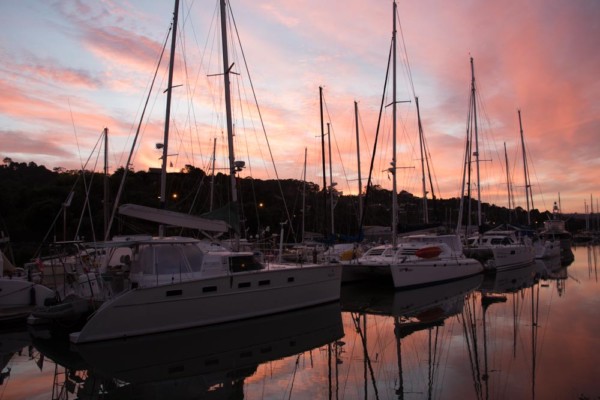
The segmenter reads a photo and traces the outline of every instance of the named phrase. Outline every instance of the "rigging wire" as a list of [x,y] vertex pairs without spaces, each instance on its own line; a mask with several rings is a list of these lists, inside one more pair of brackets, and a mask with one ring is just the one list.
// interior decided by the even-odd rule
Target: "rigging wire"
[[292,221],[287,204],[283,195],[283,190],[274,158],[270,142],[267,136],[266,129],[255,91],[253,82],[251,78],[244,50],[242,46],[234,16],[230,5],[229,9],[232,23],[237,37],[242,58],[244,62],[243,63],[246,71],[256,107],[261,126],[266,142],[272,164],[275,174],[277,183],[282,199],[287,220],[290,221],[289,227],[292,232],[294,231]]
[[166,35],[162,50],[158,59],[155,72],[152,81],[140,119],[129,155],[124,170],[122,179],[114,202],[114,206],[107,227],[106,233],[107,237],[103,240],[108,240],[108,235],[111,229],[112,224],[116,214],[122,192],[131,163],[131,161],[136,145],[137,140],[139,136],[146,109],[151,96],[155,81],[168,41],[172,27],[172,23]]

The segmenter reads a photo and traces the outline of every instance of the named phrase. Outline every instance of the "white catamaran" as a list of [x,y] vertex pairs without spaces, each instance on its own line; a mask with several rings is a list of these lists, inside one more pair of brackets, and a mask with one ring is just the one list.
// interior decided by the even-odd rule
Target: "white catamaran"
[[[130,287],[114,298],[104,303],[89,319],[81,331],[70,334],[70,341],[80,343],[148,334],[246,319],[318,305],[340,300],[341,266],[333,264],[305,264],[301,265],[265,264],[258,261],[252,252],[231,251],[218,244],[208,243],[190,237],[160,237],[133,239],[127,243],[114,243],[114,246],[128,246],[132,248],[129,277]],[[226,231],[228,227],[226,223],[178,214],[169,211],[125,204],[120,209],[121,213],[158,222],[162,224],[182,226],[201,230]],[[227,1],[220,0],[224,72],[230,167],[232,186],[232,200],[235,205],[235,173],[229,80],[226,22]],[[172,71],[179,4],[176,0],[172,33],[170,76]],[[166,178],[166,163],[169,115],[168,111],[163,152],[162,187]],[[168,99],[172,88],[172,76],[169,77]],[[163,191],[160,200],[166,199]]]

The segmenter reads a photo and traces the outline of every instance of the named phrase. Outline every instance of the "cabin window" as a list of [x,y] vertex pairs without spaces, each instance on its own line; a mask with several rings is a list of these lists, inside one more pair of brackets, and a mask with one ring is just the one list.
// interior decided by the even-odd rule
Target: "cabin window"
[[288,283],[291,283],[295,281],[295,278],[293,277],[288,277],[287,280]]
[[251,286],[251,283],[249,282],[240,282],[242,283],[238,283],[238,288],[247,288]]
[[202,293],[215,292],[217,291],[217,286],[206,286],[208,287],[203,287],[202,291],[204,292]]
[[153,247],[146,245],[141,245],[138,250],[137,261],[132,264],[131,271],[132,274],[137,273],[142,273],[145,275],[154,275],[154,256]]
[[187,260],[192,271],[195,272],[200,272],[202,266],[204,253],[202,251],[198,246],[194,245],[186,245],[181,247],[184,255]]
[[160,245],[155,247],[155,261],[157,270],[157,274],[176,274],[189,272],[185,259],[181,250],[182,246],[180,245]]
[[252,255],[245,255],[243,256],[234,256],[229,258],[229,263],[230,271],[234,273],[238,272],[251,271],[263,269],[262,264]]
[[263,286],[270,285],[270,280],[262,280],[258,282],[259,286]]

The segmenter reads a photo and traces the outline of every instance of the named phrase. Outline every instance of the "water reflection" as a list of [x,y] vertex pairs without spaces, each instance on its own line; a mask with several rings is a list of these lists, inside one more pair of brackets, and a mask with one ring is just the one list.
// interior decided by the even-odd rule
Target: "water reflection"
[[36,338],[33,343],[41,353],[63,367],[65,371],[57,370],[54,382],[54,393],[61,393],[67,391],[88,398],[114,399],[119,398],[203,398],[209,394],[211,398],[244,399],[244,381],[255,373],[260,364],[305,352],[336,341],[344,336],[339,303],[326,305],[289,313],[246,321],[162,334],[73,346],[62,340]]
[[600,350],[598,308],[600,304],[600,293],[597,275],[598,247],[576,247],[574,263],[567,265],[556,259],[542,260],[525,267],[488,276],[482,275],[446,284],[405,291],[370,285],[343,285],[340,303],[293,313],[213,327],[75,347],[64,341],[20,331],[0,333],[0,348],[3,359],[2,399],[151,398],[249,399],[280,398],[305,400],[312,399],[495,399],[597,398],[600,394],[597,373]]
[[[512,270],[499,272],[491,279],[485,280],[479,290],[479,296],[475,296],[467,303],[463,313],[464,336],[468,344],[469,350],[469,360],[472,371],[475,395],[477,399],[497,398],[501,390],[506,389],[504,372],[510,370],[511,364],[522,359],[518,353],[519,331],[525,321],[520,314],[525,310],[526,290],[531,289],[531,320],[527,321],[531,328],[531,340],[529,347],[531,354],[531,399],[535,398],[535,362],[537,351],[537,319],[536,304],[534,300],[535,285],[539,279],[540,263],[532,263],[531,265]],[[492,320],[488,314],[496,308],[509,306],[512,313],[510,320],[501,321],[503,326],[498,326],[499,320],[496,314]],[[512,335],[503,335],[503,339],[498,339],[498,333],[503,329],[512,329]],[[512,348],[507,350],[507,338],[512,336]],[[527,347],[528,343],[522,343],[522,349]],[[539,286],[537,291],[539,300]],[[507,301],[510,296],[511,302]]]
[[10,378],[12,369],[9,365],[9,363],[13,357],[21,355],[26,348],[30,345],[31,341],[27,331],[18,327],[12,327],[4,330],[0,332],[0,385],[2,385],[6,379]]
[[[353,285],[342,288],[342,309],[350,313],[355,331],[358,335],[363,357],[363,398],[388,398],[391,394],[390,388],[382,378],[376,375],[374,364],[380,362],[379,356],[383,353],[396,355],[397,372],[394,381],[393,395],[398,399],[417,394],[421,397],[431,399],[434,393],[434,381],[437,376],[442,344],[444,321],[449,318],[460,314],[464,306],[465,300],[482,282],[483,276],[479,275],[460,280],[438,285],[403,291],[392,291],[382,286]],[[416,366],[410,362],[405,367],[403,360],[403,342],[410,336],[419,331],[426,332],[427,378],[424,384],[411,381],[409,385],[405,385],[404,371],[407,366],[411,370]],[[383,316],[389,323],[378,326],[387,329],[387,333],[376,329],[375,347],[369,341],[369,319],[381,320]],[[393,332],[394,349],[379,349],[377,341]],[[390,363],[389,358],[384,358],[382,363]]]
[[[560,259],[549,259],[492,275],[409,291],[389,292],[382,288],[343,288],[342,309],[347,311],[353,326],[353,331],[346,330],[345,341],[356,344],[353,354],[362,354],[362,373],[356,366],[356,361],[347,358],[350,379],[360,388],[360,398],[395,399],[425,398],[430,399],[495,399],[516,398],[525,399],[548,398],[548,380],[538,381],[543,338],[553,338],[554,333],[549,331],[552,299],[564,295],[566,282],[569,277],[568,268],[561,265]],[[541,362],[542,368],[547,369],[548,363]]]

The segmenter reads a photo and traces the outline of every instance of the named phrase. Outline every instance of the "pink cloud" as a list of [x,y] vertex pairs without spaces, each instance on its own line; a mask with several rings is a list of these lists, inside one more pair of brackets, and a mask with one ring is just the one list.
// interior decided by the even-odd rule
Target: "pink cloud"
[[[422,117],[442,197],[455,197],[460,177],[470,82],[469,56],[474,56],[478,86],[490,124],[490,137],[500,149],[504,140],[512,150],[518,144],[517,108],[523,112],[526,139],[542,190],[552,199],[560,189],[567,208],[579,208],[580,198],[596,188],[596,181],[587,164],[596,162],[600,149],[595,137],[600,126],[597,106],[598,80],[593,78],[600,69],[600,59],[597,55],[598,7],[590,3],[571,5],[559,2],[454,3],[450,6],[424,1],[397,4],[401,27],[413,77],[416,94],[420,96]],[[309,147],[309,162],[314,175],[320,175],[318,85],[324,86],[336,144],[334,155],[336,177],[356,176],[353,101],[360,101],[363,177],[370,158],[391,35],[391,5],[350,1],[343,5],[313,0],[299,0],[284,3],[243,1],[232,4],[276,162],[281,163],[280,177],[297,177],[298,166],[288,165],[291,160],[303,160],[303,147]],[[125,136],[137,122],[129,104],[138,105],[155,66],[172,10],[170,5],[154,9],[108,1],[92,6],[80,2],[57,9],[62,19],[54,27],[80,47],[76,49],[92,68],[80,62],[77,66],[42,57],[30,57],[28,63],[15,60],[5,68],[29,80],[0,101],[4,114],[12,118],[32,121],[27,105],[31,100],[40,120],[60,126],[60,115],[67,115],[62,126],[69,126],[69,110],[57,100],[71,98],[78,125],[101,126],[110,125],[115,134]],[[189,83],[184,73],[195,78],[218,72],[219,57],[214,55],[210,66],[206,48],[218,49],[218,42],[203,48],[212,12],[193,7],[189,16],[196,25],[181,25],[180,32],[186,35],[187,64],[178,58],[176,81],[185,85],[177,93],[193,93],[198,117],[206,126],[223,119],[212,119],[207,110],[219,109],[218,79]],[[261,129],[245,127],[245,134],[238,119],[238,150],[241,156],[256,161],[268,157]],[[201,136],[193,141],[204,143],[204,148],[182,149],[178,163],[206,159],[210,141],[223,127],[204,128]],[[153,145],[140,145],[136,168],[156,164]],[[152,116],[153,126],[144,136],[150,143],[161,140],[160,113]],[[183,132],[199,122],[179,111],[174,117]],[[379,144],[378,169],[390,161],[389,144]],[[416,133],[405,132],[401,150],[415,148]],[[399,86],[401,99],[413,97],[403,73]],[[413,103],[400,106],[408,125],[413,126]],[[234,59],[236,71],[245,75],[239,51]],[[401,151],[404,162],[415,163],[415,155]],[[156,113],[163,101],[160,95],[153,100]],[[379,182],[388,186],[387,177],[379,172]],[[565,183],[575,180],[579,183],[566,189]],[[402,183],[414,186],[414,176]],[[268,174],[255,168],[253,174]],[[58,93],[45,92],[48,86]]]

